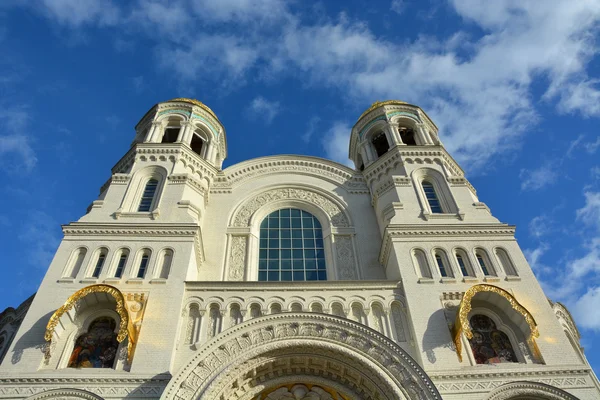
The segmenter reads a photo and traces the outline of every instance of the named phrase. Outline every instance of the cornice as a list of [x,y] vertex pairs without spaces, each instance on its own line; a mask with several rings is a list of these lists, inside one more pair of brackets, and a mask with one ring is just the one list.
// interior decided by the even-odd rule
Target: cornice
[[389,255],[393,240],[397,239],[415,237],[424,238],[422,237],[469,238],[508,236],[513,238],[515,233],[516,228],[514,225],[502,224],[471,224],[449,225],[437,225],[424,224],[420,225],[412,224],[389,224],[385,230],[379,257],[379,261],[384,265]]
[[200,227],[195,224],[117,224],[81,223],[76,222],[62,226],[63,232],[65,236],[79,236],[83,235],[92,236],[136,236],[140,235],[147,236],[163,236],[186,237],[192,237],[196,235]]
[[439,165],[446,165],[450,170],[453,179],[464,178],[464,172],[456,162],[442,146],[435,146],[431,145],[423,146],[409,146],[399,145],[392,148],[381,157],[366,168],[363,173],[367,181],[377,178],[381,175],[387,173],[399,163],[400,165],[409,164],[431,164],[436,163]]
[[283,292],[289,291],[292,292],[322,290],[333,291],[337,290],[341,291],[378,290],[401,290],[401,281],[377,280],[371,281],[312,281],[294,282],[292,286],[289,282],[227,281],[185,281],[185,287],[186,291],[194,292],[203,291],[213,291],[217,290],[237,292],[241,290],[249,292],[255,291],[260,292],[266,292],[270,291]]
[[479,379],[483,380],[487,379],[508,378],[512,379],[517,378],[544,377],[564,377],[570,375],[589,375],[592,368],[570,367],[565,366],[561,367],[535,366],[530,364],[526,365],[521,364],[516,366],[510,366],[511,369],[503,371],[496,366],[491,370],[484,370],[492,366],[474,366],[470,368],[463,368],[459,373],[455,370],[437,371],[426,371],[434,382],[437,382],[470,379]]
[[262,175],[284,173],[309,175],[321,179],[325,179],[331,182],[343,186],[349,193],[368,193],[368,188],[361,174],[351,169],[332,161],[315,157],[292,155],[277,155],[279,156],[263,157],[250,160],[228,167],[215,180],[210,191],[222,192],[228,189],[230,190],[249,180],[254,179]]

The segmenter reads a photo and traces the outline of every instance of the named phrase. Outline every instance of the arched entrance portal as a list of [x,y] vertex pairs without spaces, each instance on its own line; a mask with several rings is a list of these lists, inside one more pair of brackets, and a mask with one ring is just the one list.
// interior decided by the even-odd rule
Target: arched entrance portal
[[330,315],[309,313],[283,313],[253,319],[226,330],[200,348],[194,357],[173,377],[162,396],[163,400],[199,399],[206,400],[226,400],[230,399],[249,400],[304,399],[335,400],[364,399],[383,400],[414,399],[442,399],[434,385],[425,373],[408,354],[388,338],[373,330],[352,321]]

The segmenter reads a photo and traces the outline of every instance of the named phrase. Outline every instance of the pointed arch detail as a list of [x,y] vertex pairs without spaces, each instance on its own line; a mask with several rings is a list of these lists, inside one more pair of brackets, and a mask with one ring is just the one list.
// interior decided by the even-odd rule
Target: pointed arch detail
[[530,329],[529,341],[533,348],[537,349],[535,342],[535,338],[539,336],[537,325],[533,316],[529,311],[516,300],[516,298],[507,291],[494,285],[482,284],[477,284],[468,289],[464,294],[460,303],[453,329],[453,339],[456,347],[456,351],[459,359],[462,363],[462,349],[461,334],[463,333],[470,340],[473,336],[468,317],[471,310],[471,302],[476,294],[482,292],[492,292],[506,299],[510,304],[513,310],[521,314],[527,323]]

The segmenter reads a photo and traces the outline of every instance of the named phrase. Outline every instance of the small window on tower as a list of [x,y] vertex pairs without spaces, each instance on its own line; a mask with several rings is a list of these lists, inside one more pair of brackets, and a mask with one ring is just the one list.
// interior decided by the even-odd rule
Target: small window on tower
[[201,155],[202,149],[204,145],[204,141],[199,135],[195,134],[194,134],[191,141],[190,146],[191,148],[196,154]]
[[165,132],[162,139],[162,143],[175,143],[177,140],[179,134],[180,128],[178,127],[171,127],[165,129]]
[[415,138],[414,131],[414,130],[410,128],[406,128],[402,127],[403,128],[399,128],[399,130],[402,142],[407,145],[417,145]]
[[146,185],[138,208],[138,212],[146,212],[150,211],[154,198],[158,184],[158,181],[155,179],[150,179]]
[[443,213],[441,205],[432,183],[423,180],[422,185],[424,193],[432,213]]
[[379,132],[373,136],[372,143],[375,148],[378,157],[380,157],[384,154],[389,150],[389,145],[386,137],[384,132]]

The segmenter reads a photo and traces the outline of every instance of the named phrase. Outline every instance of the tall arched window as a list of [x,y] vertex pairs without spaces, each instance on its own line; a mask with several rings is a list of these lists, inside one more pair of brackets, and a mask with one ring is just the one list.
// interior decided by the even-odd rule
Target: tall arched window
[[508,254],[505,250],[501,248],[497,248],[496,250],[496,254],[507,276],[516,276],[518,275],[516,270],[508,255]]
[[105,263],[108,251],[106,248],[102,248],[97,252],[97,256],[96,258],[94,267],[92,271],[91,275],[94,279],[99,277]]
[[120,251],[114,275],[115,278],[121,278],[123,274],[127,261],[129,253],[128,249],[124,249]]
[[403,143],[407,145],[417,145],[415,138],[415,134],[413,129],[412,128],[400,127],[399,130],[400,136]]
[[443,211],[438,197],[435,191],[433,184],[427,181],[422,181],[422,187],[424,192],[431,211],[433,213],[443,213]]
[[475,255],[476,253],[476,258],[481,269],[485,276],[496,276],[495,270],[491,264],[491,262],[485,251],[481,249],[477,249]]
[[148,269],[150,257],[151,253],[149,249],[144,249],[146,250],[143,250],[140,256],[138,268],[136,277],[139,278],[145,278],[146,273]]
[[85,248],[81,247],[76,250],[73,254],[69,262],[69,265],[67,269],[68,272],[65,275],[71,278],[76,278],[80,270],[86,255],[87,251]]
[[162,254],[162,258],[158,278],[165,279],[167,279],[169,275],[171,267],[173,256],[173,251],[169,249],[166,249]]
[[138,212],[147,212],[151,210],[152,205],[157,188],[158,184],[158,180],[152,178],[147,182],[142,195],[138,208]]
[[467,254],[464,250],[459,250],[458,248],[455,252],[455,257],[458,265],[463,276],[463,277],[474,276],[473,270],[469,261]]
[[427,262],[427,260],[424,252],[419,249],[414,249],[413,254],[414,260],[420,277],[425,278],[432,278],[432,274]]
[[489,364],[509,362],[518,362],[515,352],[508,336],[497,328],[495,323],[492,319],[485,315],[478,314],[471,317],[470,321],[473,337],[469,341],[475,360],[477,364]]
[[71,354],[68,365],[69,368],[113,368],[117,352],[118,346],[115,320],[109,317],[99,317],[91,323],[87,332],[77,338],[73,351]]
[[300,281],[327,280],[324,248],[321,224],[311,213],[297,209],[287,208],[272,212],[262,222],[260,228],[260,239],[258,281]]
[[447,258],[445,252],[437,248],[434,253],[435,260],[441,277],[450,277],[450,278],[454,277],[453,272],[451,268]]

